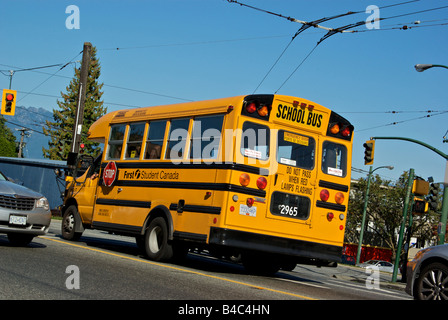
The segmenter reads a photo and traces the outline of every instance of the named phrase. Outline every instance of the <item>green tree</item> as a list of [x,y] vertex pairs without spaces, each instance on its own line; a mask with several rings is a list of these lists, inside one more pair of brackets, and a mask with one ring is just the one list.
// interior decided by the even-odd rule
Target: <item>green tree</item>
[[[53,110],[53,121],[47,121],[43,129],[44,133],[50,136],[50,140],[48,144],[48,149],[42,148],[44,157],[54,160],[61,160],[66,159],[69,152],[73,136],[73,130],[78,99],[78,95],[80,79],[81,67],[75,69],[75,75],[66,88],[66,93],[61,92],[62,101],[57,101],[59,108]],[[85,145],[84,152],[95,156],[101,151],[98,143],[92,142],[87,140],[87,133],[90,125],[107,112],[107,108],[103,106],[103,101],[101,101],[102,91],[103,84],[98,82],[101,67],[99,61],[96,57],[96,48],[92,46],[91,53],[91,60],[88,75],[82,134],[81,141]],[[63,144],[62,156],[58,153],[60,140]]]
[[[363,244],[381,246],[391,248],[395,253],[398,237],[403,215],[403,207],[408,177],[408,172],[404,172],[394,184],[390,181],[381,179],[379,175],[372,176],[371,179],[366,217],[366,222],[363,240]],[[352,187],[348,208],[347,224],[345,242],[358,243],[362,219],[365,193],[367,185],[367,178],[361,178]],[[437,218],[435,213],[430,212],[421,216],[413,216],[412,232],[411,236],[419,237],[422,240],[429,240],[432,236],[432,221]],[[408,220],[411,214],[412,209],[408,214]],[[406,225],[409,226],[409,220]]]
[[6,121],[4,117],[0,115],[0,156],[9,157],[17,157],[16,144],[16,139],[12,132],[6,125]]

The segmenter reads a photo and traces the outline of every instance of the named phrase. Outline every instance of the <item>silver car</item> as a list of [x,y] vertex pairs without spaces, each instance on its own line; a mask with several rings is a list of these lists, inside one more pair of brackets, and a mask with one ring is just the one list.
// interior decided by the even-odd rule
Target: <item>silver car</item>
[[448,244],[425,248],[419,251],[418,251],[413,260],[407,263],[407,279],[406,292],[418,300],[448,300]]
[[377,267],[379,271],[392,272],[393,272],[394,266],[392,263],[386,261],[378,260],[370,260],[363,263],[359,264],[360,267],[365,268],[373,267]]
[[10,242],[14,245],[19,245],[23,246],[29,244],[35,236],[47,234],[51,219],[51,214],[48,200],[42,195],[23,186],[21,186],[10,181],[0,172],[0,233],[6,233]]

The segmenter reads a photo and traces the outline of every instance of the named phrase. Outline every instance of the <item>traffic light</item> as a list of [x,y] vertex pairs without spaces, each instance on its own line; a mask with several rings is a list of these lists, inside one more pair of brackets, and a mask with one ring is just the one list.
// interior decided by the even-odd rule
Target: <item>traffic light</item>
[[420,215],[427,212],[428,210],[428,204],[425,200],[418,198],[415,197],[414,200],[413,209],[413,213],[419,215]]
[[415,179],[413,183],[412,192],[413,194],[421,196],[425,196],[428,195],[429,191],[429,182],[422,179]]
[[438,203],[438,197],[440,185],[439,184],[431,183],[430,186],[429,190],[428,199],[429,208],[434,211],[437,209]]
[[15,112],[17,90],[3,89],[1,107],[1,114],[5,115],[14,116]]
[[375,141],[373,140],[368,140],[370,141],[366,141],[363,145],[365,149],[364,155],[365,154],[364,158],[365,162],[365,165],[371,165],[373,164],[374,156]]

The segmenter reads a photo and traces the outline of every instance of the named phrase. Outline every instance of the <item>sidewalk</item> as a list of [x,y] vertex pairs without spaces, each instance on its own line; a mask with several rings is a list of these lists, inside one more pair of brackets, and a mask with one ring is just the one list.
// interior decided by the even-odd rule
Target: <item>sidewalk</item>
[[[365,283],[367,279],[371,274],[364,268],[349,265],[339,264],[337,268],[334,268],[335,271],[333,277],[361,283]],[[380,286],[384,288],[388,288],[398,290],[404,290],[407,283],[401,282],[401,274],[397,274],[397,281],[392,283],[392,273],[380,271]]]

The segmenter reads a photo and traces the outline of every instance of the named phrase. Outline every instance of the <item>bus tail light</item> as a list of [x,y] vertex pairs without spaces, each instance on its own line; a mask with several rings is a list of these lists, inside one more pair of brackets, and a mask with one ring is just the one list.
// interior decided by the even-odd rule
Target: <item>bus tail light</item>
[[330,132],[333,134],[335,134],[339,133],[340,128],[338,123],[333,124],[330,128]]
[[341,130],[341,135],[345,137],[347,137],[351,135],[351,131],[352,131],[350,127],[348,126],[347,126]]
[[265,105],[261,106],[257,111],[257,112],[259,116],[264,117],[268,115],[269,111],[268,107]]
[[331,134],[336,135],[340,134],[342,137],[346,138],[351,136],[353,130],[353,126],[349,125],[345,126],[344,127],[342,123],[333,123],[332,125],[331,123],[329,130]]
[[322,191],[321,189],[320,195],[320,199],[325,202],[328,201],[330,195],[328,190],[324,189]]
[[337,192],[335,195],[335,202],[338,204],[342,204],[344,200],[344,194],[340,192]]
[[331,222],[334,217],[334,214],[332,212],[328,212],[327,215],[327,220]]
[[259,177],[256,182],[257,186],[260,190],[264,190],[266,188],[267,184],[267,179],[264,177]]
[[246,203],[248,207],[252,207],[252,204],[253,206],[255,200],[252,198],[248,198],[246,202]]
[[255,112],[257,109],[257,107],[256,103],[253,102],[249,103],[246,107],[246,111],[251,114]]
[[250,176],[246,173],[244,173],[240,175],[239,180],[239,181],[242,186],[246,186],[248,185],[250,181]]

